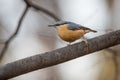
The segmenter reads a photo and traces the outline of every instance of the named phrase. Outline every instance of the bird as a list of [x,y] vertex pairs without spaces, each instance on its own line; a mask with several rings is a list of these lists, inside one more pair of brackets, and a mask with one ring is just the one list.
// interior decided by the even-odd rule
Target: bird
[[98,31],[94,30],[93,30],[89,28],[83,26],[73,22],[67,21],[60,21],[56,22],[56,23],[52,25],[47,25],[50,27],[55,27],[57,31],[58,36],[63,40],[69,43],[68,45],[71,45],[71,43],[81,38],[83,38],[83,40],[87,45],[88,43],[88,42],[86,38],[84,36],[85,34],[90,32],[94,32],[94,33]]

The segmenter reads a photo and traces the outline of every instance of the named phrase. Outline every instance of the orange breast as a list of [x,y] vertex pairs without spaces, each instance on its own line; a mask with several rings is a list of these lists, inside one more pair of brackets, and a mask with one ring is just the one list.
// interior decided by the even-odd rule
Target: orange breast
[[57,30],[57,32],[61,39],[63,39],[63,40],[68,42],[72,42],[76,40],[81,38],[84,34],[85,33],[84,30],[69,30],[67,27],[67,25],[61,25],[63,26],[59,26]]

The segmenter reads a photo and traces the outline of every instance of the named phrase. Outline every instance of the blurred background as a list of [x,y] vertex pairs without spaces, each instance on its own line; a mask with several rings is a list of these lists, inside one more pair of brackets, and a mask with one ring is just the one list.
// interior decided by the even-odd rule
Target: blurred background
[[[119,56],[120,51],[120,49],[119,51],[120,46],[117,46],[97,52],[66,62],[58,65],[43,69],[28,73],[14,78],[8,80],[62,80],[120,80],[120,54]],[[114,31],[120,29],[119,24],[120,26],[120,14],[119,16],[120,10],[120,0],[31,0],[31,1],[40,6],[46,9],[47,9],[56,15],[61,19],[67,21],[71,21],[82,25],[87,27],[99,31],[96,33],[89,33],[84,36],[89,39],[93,37]],[[33,8],[29,8],[29,10],[26,15],[21,26],[20,31],[16,37],[12,40],[0,65],[3,65],[9,62],[10,62],[30,56],[37,54],[41,54],[45,52],[49,51],[62,47],[66,46],[67,43],[63,41],[58,37],[54,28],[49,28],[48,25],[50,24],[54,24],[55,22],[52,18],[40,11],[37,11]],[[19,20],[26,6],[25,2],[22,0],[0,0],[0,50],[1,52],[4,46],[4,42],[8,40],[10,36],[14,33],[17,27],[18,23]],[[82,40],[79,40],[74,43],[81,41]]]

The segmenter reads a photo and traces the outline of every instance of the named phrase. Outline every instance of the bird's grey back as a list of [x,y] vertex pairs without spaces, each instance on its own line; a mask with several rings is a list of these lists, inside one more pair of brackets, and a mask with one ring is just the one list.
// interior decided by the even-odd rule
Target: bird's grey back
[[83,25],[79,25],[77,24],[72,22],[68,22],[67,26],[68,24],[68,29],[73,30],[77,30],[82,29],[85,30],[83,29],[88,29],[88,28],[81,26]]

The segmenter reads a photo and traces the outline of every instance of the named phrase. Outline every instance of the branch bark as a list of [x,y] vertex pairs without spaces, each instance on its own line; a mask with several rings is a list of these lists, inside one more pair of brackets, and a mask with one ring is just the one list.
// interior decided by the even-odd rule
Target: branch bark
[[[23,74],[36,70],[48,67],[59,64],[63,62],[64,62],[74,59],[78,57],[80,57],[84,55],[88,55],[85,52],[85,50],[86,46],[84,42],[81,42],[74,44],[70,46],[64,47],[59,49],[44,53],[45,54],[40,54],[26,58],[10,63],[9,63],[5,65],[0,67],[0,80],[3,80],[15,77],[20,75]],[[109,47],[113,47],[112,46],[120,44],[120,30],[118,30],[107,34],[96,37],[88,40],[89,44],[88,42],[89,53],[88,54],[105,49]]]

